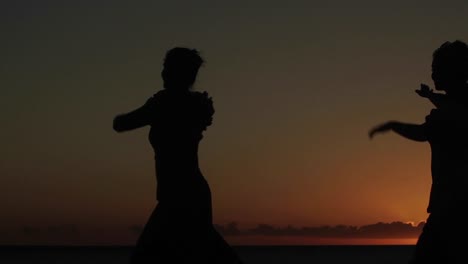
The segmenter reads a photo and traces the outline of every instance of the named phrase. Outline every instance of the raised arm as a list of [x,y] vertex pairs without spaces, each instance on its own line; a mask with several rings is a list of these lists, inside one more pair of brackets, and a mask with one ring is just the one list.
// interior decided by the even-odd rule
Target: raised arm
[[446,104],[447,100],[446,96],[445,94],[433,93],[427,98],[431,101],[432,104],[438,108],[439,108],[445,104]]
[[393,131],[401,136],[414,141],[422,142],[427,140],[426,130],[424,124],[409,124],[396,121],[390,121],[383,124],[377,126],[370,130],[369,135],[370,138],[373,138],[374,135],[378,133],[382,133],[390,131]]
[[151,110],[151,104],[150,99],[142,106],[130,112],[123,114],[117,115],[113,120],[113,129],[117,132],[123,132],[139,128],[150,124],[152,111]]
[[431,102],[432,104],[438,108],[439,108],[444,104],[445,104],[447,100],[445,94],[437,93],[434,92],[429,86],[425,84],[421,84],[420,89],[415,91],[418,95],[424,98],[428,98]]

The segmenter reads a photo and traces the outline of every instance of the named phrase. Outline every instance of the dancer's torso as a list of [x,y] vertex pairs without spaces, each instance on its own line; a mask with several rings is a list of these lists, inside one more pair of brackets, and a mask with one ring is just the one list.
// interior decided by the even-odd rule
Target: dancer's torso
[[157,199],[160,201],[169,201],[197,199],[203,196],[209,195],[209,188],[199,168],[198,155],[198,149],[199,143],[202,138],[202,132],[206,129],[207,123],[207,119],[211,119],[210,111],[204,103],[200,93],[188,92],[173,93],[169,91],[162,91],[154,96],[154,102],[149,102],[154,104],[154,116],[149,135],[149,140],[154,150],[157,182]]

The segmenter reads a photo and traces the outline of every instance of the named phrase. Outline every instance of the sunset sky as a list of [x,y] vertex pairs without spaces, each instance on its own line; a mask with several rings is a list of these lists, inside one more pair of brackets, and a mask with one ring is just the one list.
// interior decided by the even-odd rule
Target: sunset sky
[[[222,226],[235,221],[240,229],[255,228],[259,223],[276,227],[363,226],[379,223],[412,222],[416,225],[425,220],[430,184],[430,151],[428,143],[411,142],[390,133],[369,140],[367,133],[371,127],[389,119],[420,123],[433,106],[414,92],[422,82],[433,86],[430,76],[432,52],[445,41],[468,40],[468,1],[370,1],[295,1],[258,0],[242,1],[121,1],[107,0],[59,1],[8,0],[0,2],[0,83],[1,87],[0,178],[0,244],[133,244],[137,234],[156,204],[153,152],[147,139],[148,127],[122,134],[112,131],[113,116],[137,108],[163,86],[160,75],[164,53],[175,45],[199,49],[206,62],[193,89],[212,94],[216,111],[213,124],[205,133],[199,152],[200,166],[212,189],[215,222]],[[240,243],[254,243],[251,234],[231,240]],[[269,243],[280,236],[270,235],[264,241]],[[303,236],[283,243],[297,243]]]

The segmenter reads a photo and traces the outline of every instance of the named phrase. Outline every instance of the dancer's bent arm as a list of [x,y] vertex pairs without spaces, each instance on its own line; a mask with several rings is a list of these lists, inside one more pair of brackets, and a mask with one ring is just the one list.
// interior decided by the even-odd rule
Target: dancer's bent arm
[[369,133],[369,137],[372,138],[375,134],[380,133],[388,132],[389,131],[393,131],[398,134],[408,139],[416,141],[421,142],[427,141],[426,129],[424,124],[412,124],[404,123],[397,121],[390,121],[385,123],[384,123],[373,128]]

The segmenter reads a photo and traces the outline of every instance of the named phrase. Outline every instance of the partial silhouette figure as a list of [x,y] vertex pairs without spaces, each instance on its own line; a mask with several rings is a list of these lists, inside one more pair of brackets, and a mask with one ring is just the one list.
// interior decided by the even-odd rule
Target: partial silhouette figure
[[127,131],[150,125],[149,140],[154,150],[157,182],[157,205],[140,236],[131,259],[131,264],[146,263],[241,263],[240,259],[229,245],[215,229],[212,220],[212,205],[210,188],[199,167],[198,156],[199,141],[203,138],[202,132],[211,125],[214,112],[212,98],[205,92],[195,92],[192,88],[200,67],[204,62],[197,50],[177,47],[168,51],[165,56],[162,74],[164,88],[148,99],[144,105],[128,113],[116,116],[113,123],[114,130],[118,132]]
[[433,52],[432,73],[435,89],[446,93],[435,93],[427,85],[422,84],[420,89],[415,91],[421,96],[427,98],[437,107],[427,115],[424,124],[409,124],[396,121],[389,121],[370,130],[369,134],[370,138],[379,133],[393,131],[402,136],[409,139],[422,142],[429,142],[431,149],[431,162],[432,184],[427,211],[429,215],[417,243],[414,255],[410,262],[415,264],[424,263],[468,263],[465,247],[468,243],[468,232],[462,221],[468,204],[468,63],[468,46],[463,42],[458,40],[453,42],[446,42]]
[[446,101],[446,99],[445,94],[441,93],[435,93],[429,86],[425,84],[421,84],[419,90],[415,90],[416,93],[422,97],[427,98],[435,105],[433,106],[439,107],[445,103]]

